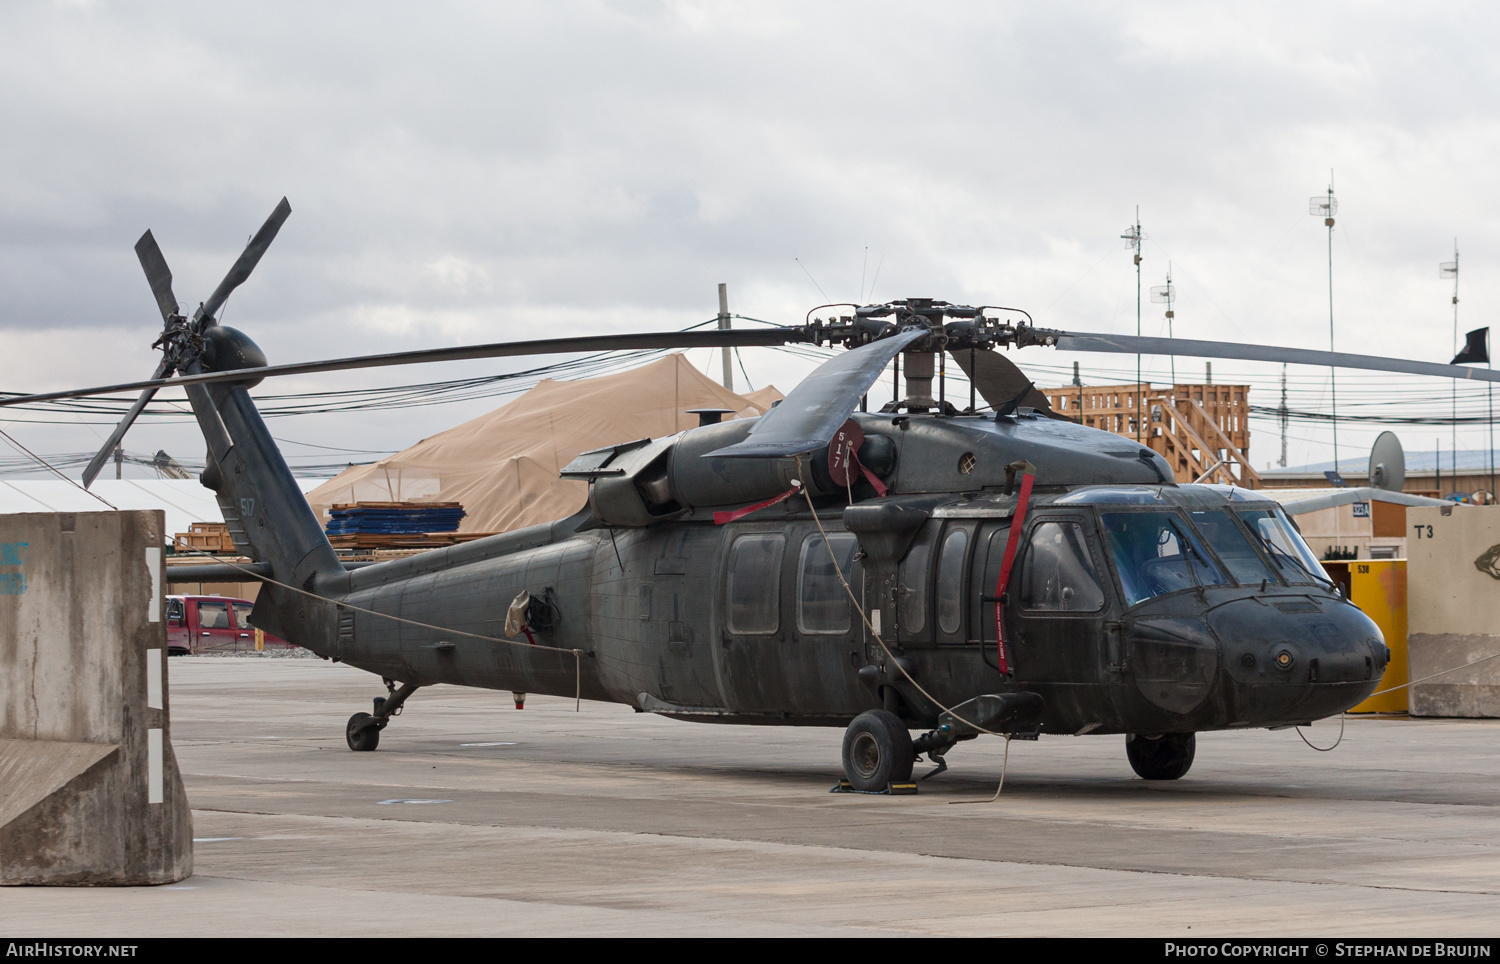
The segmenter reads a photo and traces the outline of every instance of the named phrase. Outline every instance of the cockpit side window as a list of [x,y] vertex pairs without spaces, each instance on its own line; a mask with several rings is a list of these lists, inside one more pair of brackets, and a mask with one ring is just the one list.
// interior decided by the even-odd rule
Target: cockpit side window
[[1025,563],[1022,568],[1019,595],[1022,608],[1033,611],[1064,612],[1095,612],[1104,605],[1105,598],[1081,526],[1074,522],[1043,522],[1033,530]]
[[1194,526],[1227,569],[1235,581],[1243,585],[1255,585],[1264,581],[1277,582],[1276,574],[1269,568],[1226,509],[1213,509],[1189,512]]
[[1101,514],[1127,606],[1131,606],[1156,596],[1200,586],[1229,584],[1230,580],[1208,554],[1179,513],[1170,511],[1108,512]]

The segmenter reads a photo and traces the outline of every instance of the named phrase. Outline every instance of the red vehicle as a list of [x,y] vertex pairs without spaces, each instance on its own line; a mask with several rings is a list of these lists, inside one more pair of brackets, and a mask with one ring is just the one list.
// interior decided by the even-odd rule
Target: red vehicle
[[291,643],[251,626],[248,621],[253,604],[246,600],[220,596],[167,596],[168,654],[177,655],[205,652],[240,652],[293,647]]

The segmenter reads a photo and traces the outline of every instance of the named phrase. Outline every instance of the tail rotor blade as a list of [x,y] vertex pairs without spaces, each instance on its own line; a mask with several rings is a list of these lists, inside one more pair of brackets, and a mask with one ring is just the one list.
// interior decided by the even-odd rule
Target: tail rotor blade
[[261,228],[251,239],[240,256],[210,297],[202,306],[201,312],[204,317],[213,317],[233,291],[248,278],[291,212],[289,203],[284,196]]
[[[136,419],[157,392],[157,388],[147,388],[139,397],[115,428],[102,447],[86,467],[82,476],[83,485],[86,489],[90,486]],[[165,372],[166,366],[164,362],[158,369],[158,377]]]
[[135,244],[135,250],[162,315],[164,322],[179,312],[179,306],[172,290],[172,275],[158,246],[151,231],[147,230]]

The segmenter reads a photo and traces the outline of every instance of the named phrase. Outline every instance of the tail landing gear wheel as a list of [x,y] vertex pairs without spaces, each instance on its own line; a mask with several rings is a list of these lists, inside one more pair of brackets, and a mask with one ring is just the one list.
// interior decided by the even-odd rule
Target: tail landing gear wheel
[[1128,736],[1126,745],[1127,757],[1134,771],[1141,777],[1148,780],[1167,780],[1178,779],[1188,772],[1193,762],[1195,753],[1195,735],[1191,733],[1181,734],[1166,734],[1153,738],[1133,734]]
[[379,743],[380,727],[376,725],[371,714],[361,712],[352,715],[346,726],[346,740],[350,749],[354,751],[372,751],[376,749]]
[[913,743],[906,725],[894,714],[885,710],[870,710],[859,715],[848,727],[843,742],[843,768],[850,785],[856,790],[870,792],[885,790],[889,784],[910,781],[914,760]]

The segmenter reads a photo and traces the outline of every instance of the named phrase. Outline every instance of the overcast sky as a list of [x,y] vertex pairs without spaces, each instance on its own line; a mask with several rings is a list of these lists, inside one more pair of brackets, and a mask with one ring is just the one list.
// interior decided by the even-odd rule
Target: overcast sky
[[[136,4],[15,2],[0,9],[0,390],[45,390],[149,375],[159,320],[131,247],[151,227],[171,266],[185,307],[206,296],[282,194],[295,212],[253,277],[230,301],[224,321],[251,333],[274,361],[562,334],[679,328],[713,315],[716,283],[727,282],[734,312],[790,323],[824,300],[881,300],[911,295],[1026,307],[1043,326],[1134,333],[1136,272],[1119,237],[1139,209],[1146,232],[1144,285],[1163,284],[1169,260],[1178,290],[1175,335],[1328,347],[1328,233],[1306,206],[1334,178],[1340,208],[1333,246],[1337,347],[1442,361],[1452,355],[1452,292],[1436,268],[1462,249],[1461,329],[1488,325],[1500,294],[1496,12],[1486,5],[1345,4],[569,3]],[[494,403],[276,420],[278,436],[354,448],[399,449]],[[385,385],[509,369],[505,362],[286,380],[277,390]],[[44,453],[91,449],[107,426],[14,424],[7,430]],[[1445,383],[1340,377],[1340,402],[1447,393]],[[191,426],[143,423],[126,448],[202,457]],[[788,387],[808,367],[765,349],[743,353],[752,381]],[[1327,432],[1294,424],[1291,463],[1328,458]],[[1322,404],[1326,372],[1293,371],[1294,403]],[[1280,455],[1274,423],[1257,421],[1251,455],[1258,468]],[[1038,349],[1020,359],[1046,384],[1073,358]],[[1109,381],[1135,360],[1080,356],[1086,381]],[[1222,362],[1214,379],[1269,385],[1270,368]],[[1378,427],[1341,428],[1341,455],[1367,448]],[[1402,430],[1408,449],[1430,451],[1445,429]],[[1161,305],[1146,304],[1144,332],[1165,333]],[[1152,378],[1168,381],[1165,358],[1147,360]],[[1202,375],[1201,361],[1178,362],[1179,377]],[[1251,400],[1277,404],[1269,387]]]

